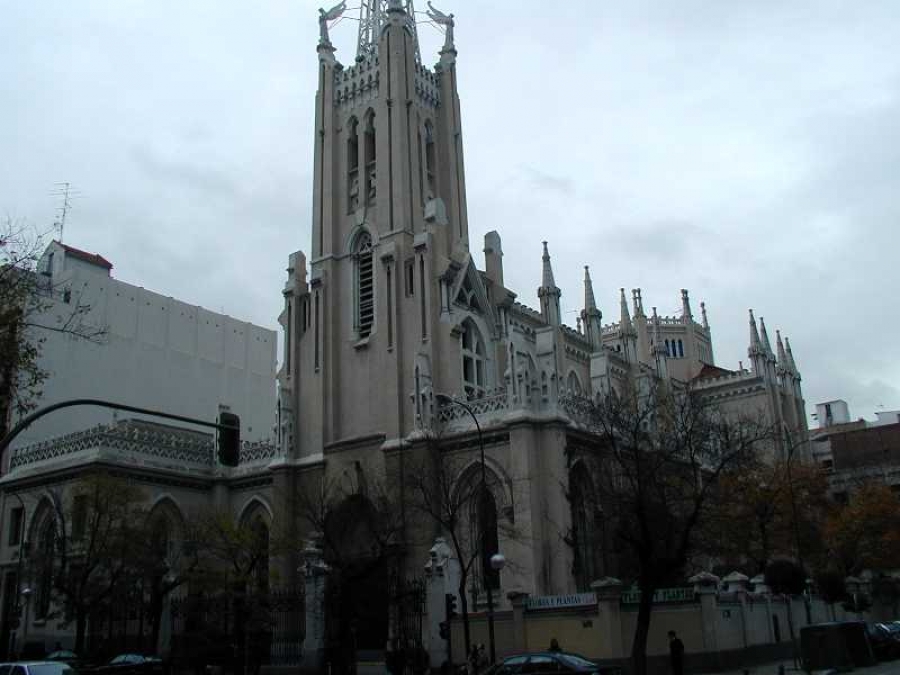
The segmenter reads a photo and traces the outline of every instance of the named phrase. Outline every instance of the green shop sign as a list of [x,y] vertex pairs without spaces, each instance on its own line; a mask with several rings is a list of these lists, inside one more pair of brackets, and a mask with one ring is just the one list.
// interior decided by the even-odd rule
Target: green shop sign
[[[653,599],[653,604],[686,602],[690,602],[694,600],[694,591],[693,587],[681,587],[675,588],[658,589],[654,594]],[[632,589],[622,593],[622,602],[626,604],[639,604],[641,597],[641,592],[637,589]]]

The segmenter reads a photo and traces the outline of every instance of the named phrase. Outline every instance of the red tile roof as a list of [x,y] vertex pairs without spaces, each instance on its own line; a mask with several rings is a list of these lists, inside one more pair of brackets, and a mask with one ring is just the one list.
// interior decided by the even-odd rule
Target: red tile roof
[[67,254],[73,257],[104,268],[111,271],[113,264],[99,254],[85,252],[85,251],[72,247],[57,241],[57,243],[65,250]]

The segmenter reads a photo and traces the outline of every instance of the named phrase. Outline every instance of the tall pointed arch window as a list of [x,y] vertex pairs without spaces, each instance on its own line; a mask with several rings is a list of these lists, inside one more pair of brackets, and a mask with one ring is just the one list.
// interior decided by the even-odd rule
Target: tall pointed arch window
[[355,288],[355,326],[358,337],[363,339],[371,334],[374,321],[374,259],[371,235],[364,231],[357,236],[354,248]]
[[581,384],[576,372],[571,370],[567,378],[567,388],[569,392],[574,395],[581,396],[583,392]]
[[470,538],[472,545],[478,547],[478,569],[479,585],[481,589],[491,588],[495,590],[500,588],[500,573],[492,567],[490,562],[493,555],[499,552],[498,513],[497,507],[494,497],[489,488],[479,486],[474,495],[470,516],[471,531]]
[[359,160],[359,124],[356,118],[351,118],[348,127],[347,154],[347,177],[348,199],[348,212],[353,212],[359,207],[360,189]]
[[366,117],[366,121],[364,133],[364,152],[366,196],[366,203],[370,204],[374,202],[376,197],[376,148],[375,123],[375,116],[374,112],[370,112]]
[[485,393],[485,347],[484,342],[479,331],[473,322],[469,320],[464,323],[462,337],[462,365],[463,387],[468,400],[481,399]]
[[598,514],[592,487],[584,466],[579,463],[575,465],[569,473],[569,497],[572,521],[571,532],[571,541],[573,548],[573,571],[578,591],[586,591],[590,589],[590,584],[600,576],[600,565],[598,565],[598,547],[602,545],[602,537],[598,536]]
[[255,517],[250,526],[254,550],[258,552],[258,556],[255,561],[254,576],[255,590],[260,593],[266,594],[269,589],[269,564],[270,532],[269,527],[265,520],[261,517]]
[[37,590],[35,597],[35,618],[43,618],[48,615],[51,603],[53,587],[54,566],[56,555],[57,533],[56,522],[52,515],[48,513],[39,526],[37,540],[37,546],[34,553],[36,566]]
[[432,123],[429,119],[425,124],[425,168],[427,187],[426,200],[436,197],[435,157],[435,146],[434,131]]

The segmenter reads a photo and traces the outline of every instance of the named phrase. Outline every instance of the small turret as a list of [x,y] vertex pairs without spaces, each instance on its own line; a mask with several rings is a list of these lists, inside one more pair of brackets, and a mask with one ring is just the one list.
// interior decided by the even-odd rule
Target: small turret
[[701,309],[702,323],[703,328],[708,331],[710,327],[709,326],[706,307],[705,302],[701,302],[700,305]]
[[584,287],[584,308],[581,314],[585,332],[593,351],[599,351],[601,346],[602,332],[602,314],[597,307],[588,266],[585,266]]
[[667,380],[668,376],[667,357],[666,350],[661,337],[659,318],[657,314],[657,308],[653,306],[652,311],[653,339],[653,345],[652,350],[657,376],[663,380]]
[[682,307],[682,322],[686,324],[690,324],[693,318],[689,297],[689,293],[687,289],[681,289]]
[[502,288],[504,284],[503,265],[502,261],[503,255],[501,237],[497,231],[491,231],[486,234],[484,238],[485,270],[487,276],[493,283]]
[[561,313],[560,304],[561,290],[556,286],[553,274],[550,258],[546,241],[543,242],[542,273],[542,285],[538,289],[538,296],[540,300],[542,315],[546,323],[556,326],[561,325]]
[[652,362],[650,344],[650,337],[648,333],[648,329],[647,318],[644,312],[641,289],[637,288],[632,290],[633,297],[634,317],[634,325],[637,341],[637,354],[638,360],[645,363]]

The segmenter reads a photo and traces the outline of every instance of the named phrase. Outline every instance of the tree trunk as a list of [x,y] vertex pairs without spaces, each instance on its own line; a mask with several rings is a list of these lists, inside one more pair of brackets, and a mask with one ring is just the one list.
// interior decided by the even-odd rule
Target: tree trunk
[[84,654],[84,648],[86,628],[86,621],[87,617],[84,608],[80,607],[76,607],[76,634],[74,650],[76,654]]
[[651,618],[653,596],[656,589],[656,584],[642,578],[639,582],[640,599],[631,654],[632,668],[633,675],[647,675],[647,669],[646,648]]

